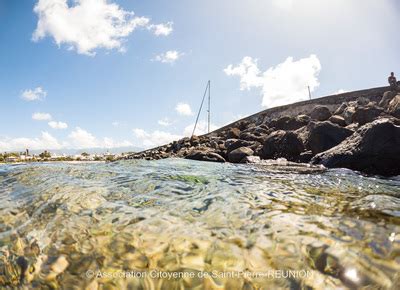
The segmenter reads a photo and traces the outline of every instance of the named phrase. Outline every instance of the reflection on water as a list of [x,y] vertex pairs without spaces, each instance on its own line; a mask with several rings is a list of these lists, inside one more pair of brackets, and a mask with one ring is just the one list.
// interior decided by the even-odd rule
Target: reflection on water
[[[0,288],[23,285],[27,288],[127,289],[283,289],[287,288],[322,289],[355,288],[366,286],[370,289],[400,289],[400,179],[387,180],[362,176],[348,170],[310,171],[300,173],[296,170],[169,159],[160,161],[126,161],[114,163],[48,164],[0,166]],[[305,271],[308,275],[290,276],[224,276],[223,273],[277,273],[277,271]],[[121,277],[127,273],[157,273],[190,273],[194,276],[171,277],[152,275]]]

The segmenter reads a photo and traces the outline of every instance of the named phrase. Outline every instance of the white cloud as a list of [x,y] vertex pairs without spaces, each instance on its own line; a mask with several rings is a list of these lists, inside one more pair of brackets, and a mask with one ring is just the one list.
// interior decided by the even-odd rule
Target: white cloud
[[66,129],[68,128],[68,124],[64,122],[51,121],[49,122],[48,123],[48,124],[51,128],[56,129]]
[[293,7],[294,1],[295,0],[273,0],[273,4],[277,7],[281,9],[288,10],[289,10]]
[[94,148],[98,147],[98,142],[96,138],[90,133],[85,130],[80,128],[81,127],[76,127],[75,130],[70,133],[68,137],[71,141],[72,142],[72,146],[78,148]]
[[167,127],[171,125],[173,123],[167,118],[165,118],[161,120],[158,120],[158,124],[162,126]]
[[107,137],[100,139],[96,138],[95,136],[81,128],[77,127],[72,133],[68,135],[68,141],[61,142],[47,132],[42,132],[40,137],[32,138],[20,137],[16,138],[4,137],[0,137],[0,152],[23,151],[26,149],[33,150],[49,150],[72,149],[102,148],[116,148],[132,146],[132,143],[128,141],[119,142]]
[[21,97],[25,100],[29,101],[42,100],[47,96],[47,92],[45,91],[40,87],[36,87],[35,89],[28,89],[23,91],[21,95]]
[[192,110],[189,104],[180,102],[176,105],[175,109],[179,115],[188,116],[194,115],[193,114]]
[[154,147],[166,144],[175,140],[182,138],[182,136],[173,134],[166,132],[157,130],[153,132],[149,133],[142,129],[135,128],[133,131],[134,136],[138,139],[139,143],[140,144],[136,144],[141,147],[148,148]]
[[47,36],[53,37],[58,46],[65,44],[69,45],[69,49],[75,49],[79,54],[95,55],[94,49],[103,48],[108,50],[115,49],[120,49],[124,50],[123,43],[124,39],[132,33],[137,27],[145,27],[149,25],[150,19],[143,17],[136,17],[133,12],[123,10],[116,4],[106,0],[75,0],[73,5],[67,0],[39,0],[35,6],[34,11],[38,16],[38,22],[32,38],[35,42]]
[[310,55],[310,57],[294,61],[292,57],[288,57],[284,62],[261,73],[258,67],[257,60],[246,56],[238,66],[229,65],[224,71],[228,76],[240,76],[240,89],[243,90],[253,88],[260,88],[263,96],[262,106],[271,107],[292,103],[299,101],[308,99],[308,91],[307,86],[309,86],[312,93],[319,85],[318,76],[321,69],[321,65],[318,57],[314,55]]
[[0,152],[11,151],[22,151],[26,149],[34,150],[47,149],[47,150],[54,149],[60,149],[64,146],[57,139],[47,132],[42,132],[40,137],[36,138],[27,138],[23,137],[17,138],[9,138],[7,137],[0,139]]
[[131,145],[133,144],[128,141],[117,142],[110,138],[105,137],[101,140],[97,139],[94,135],[83,129],[77,126],[74,131],[72,131],[68,136],[71,143],[68,145],[72,148],[82,149],[89,148],[113,148],[133,146]]
[[175,50],[171,51],[168,51],[164,53],[162,53],[156,56],[153,60],[156,61],[163,63],[167,63],[172,64],[176,62],[179,58],[183,56],[183,53],[181,53]]
[[253,87],[258,87],[262,86],[262,79],[260,76],[261,72],[258,67],[257,60],[247,56],[243,58],[242,62],[238,65],[234,67],[231,63],[224,71],[228,76],[240,76],[240,89],[242,90],[249,89]]
[[32,119],[38,121],[49,121],[53,118],[52,117],[49,113],[41,113],[37,112],[39,113],[35,113],[32,115]]
[[120,126],[120,122],[118,121],[114,121],[113,123],[112,121],[112,126],[117,127],[118,127]]
[[148,29],[152,31],[153,31],[154,35],[159,36],[167,36],[172,33],[173,30],[172,25],[173,27],[173,22],[168,22],[164,24],[155,24],[157,25],[152,24],[148,26]]
[[[201,121],[197,123],[196,129],[194,133],[194,135],[198,135],[196,136],[202,135],[208,133],[208,123],[205,121]],[[185,127],[183,135],[185,136],[189,136],[190,137],[192,135],[195,123],[193,123]],[[219,128],[220,127],[216,125],[211,123],[210,126],[210,131],[213,131]]]

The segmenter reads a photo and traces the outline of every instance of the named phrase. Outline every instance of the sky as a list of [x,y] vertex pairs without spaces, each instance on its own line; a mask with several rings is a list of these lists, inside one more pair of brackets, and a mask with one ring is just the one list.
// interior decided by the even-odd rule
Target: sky
[[[387,77],[391,71],[400,73],[399,61],[400,41],[398,29],[400,20],[400,4],[398,0],[206,0],[198,1],[176,0],[163,1],[113,0],[0,0],[0,152],[29,149],[36,150],[134,147],[149,148],[190,135],[207,81],[211,80],[211,128],[215,129],[243,117],[274,106],[292,103],[308,98],[308,85],[314,97],[386,85]],[[196,135],[206,133],[206,111],[202,112]]]

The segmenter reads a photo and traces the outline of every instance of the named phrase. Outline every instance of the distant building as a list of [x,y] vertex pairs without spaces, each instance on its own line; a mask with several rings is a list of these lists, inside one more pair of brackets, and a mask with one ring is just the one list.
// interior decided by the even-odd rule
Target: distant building
[[19,157],[13,156],[9,156],[5,158],[5,161],[8,162],[17,162],[21,159]]

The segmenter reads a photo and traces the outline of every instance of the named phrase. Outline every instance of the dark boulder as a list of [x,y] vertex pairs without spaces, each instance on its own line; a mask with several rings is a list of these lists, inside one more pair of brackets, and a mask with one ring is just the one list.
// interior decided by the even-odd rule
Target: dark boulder
[[313,157],[315,155],[311,152],[313,151],[305,151],[307,152],[302,152],[299,157],[298,161],[302,163],[309,163]]
[[191,146],[196,146],[200,145],[200,138],[197,136],[192,136],[190,139]]
[[301,140],[295,132],[289,131],[288,132],[281,130],[272,133],[267,137],[264,143],[262,151],[261,158],[266,159],[270,159],[285,158],[288,160],[294,161],[298,160],[300,153],[304,151],[304,146]]
[[346,103],[342,103],[336,110],[334,113],[334,115],[342,115],[344,111],[347,107],[347,104]]
[[400,94],[397,94],[390,102],[388,106],[388,113],[395,117],[400,119]]
[[235,138],[235,139],[239,138],[240,133],[240,129],[236,128],[232,128],[228,130],[226,137],[227,139],[231,139]]
[[308,115],[301,114],[301,115],[296,116],[296,119],[299,121],[304,123],[305,125],[309,123],[311,119]]
[[267,135],[262,136],[256,135],[252,133],[248,132],[242,132],[239,137],[241,140],[250,141],[254,141],[258,142],[263,143]]
[[383,111],[381,108],[375,107],[357,107],[355,110],[354,114],[352,116],[352,121],[353,123],[357,123],[361,126],[371,122],[375,120],[381,115]]
[[228,153],[238,148],[243,147],[251,147],[257,144],[256,143],[255,141],[251,141],[232,139],[228,139],[225,144],[225,146],[227,150]]
[[356,101],[358,106],[365,106],[370,103],[370,99],[367,98],[363,96],[360,97],[356,99],[358,100]]
[[384,93],[382,98],[380,102],[379,101],[379,106],[385,108],[387,108],[391,100],[396,96],[396,92],[390,91],[388,91]]
[[332,123],[336,124],[342,127],[345,127],[346,125],[346,123],[343,117],[338,115],[334,115],[332,116],[327,120],[330,121]]
[[353,106],[349,106],[345,108],[342,115],[347,125],[349,125],[353,123],[353,116],[356,110],[357,109]]
[[265,125],[261,125],[261,126],[254,127],[249,129],[250,132],[256,136],[260,136],[267,135],[269,134],[271,130],[267,127],[268,128],[264,128],[266,127]]
[[205,150],[194,150],[190,152],[189,152],[185,159],[188,159],[201,161],[220,162],[225,162],[225,160],[223,157],[216,153],[211,151]]
[[317,164],[322,164],[327,167],[332,168],[347,168],[363,172],[369,174],[374,174],[388,176],[400,175],[400,126],[396,126],[391,120],[384,118],[365,125],[360,128],[351,136],[337,146],[317,155],[312,159],[312,163]]
[[331,117],[331,113],[329,109],[325,106],[317,106],[311,111],[310,115],[311,119],[319,121],[323,121],[327,120]]
[[251,149],[247,147],[240,147],[232,151],[228,154],[228,158],[229,162],[235,163],[239,163],[240,162],[247,156],[252,156],[254,153],[255,152]]
[[261,161],[260,157],[258,156],[245,156],[241,161],[240,163],[251,163],[255,164],[256,163],[260,163]]
[[278,130],[286,130],[284,131],[291,130],[296,130],[308,124],[309,120],[310,119],[303,118],[305,117],[301,118],[286,116],[284,116],[278,119],[275,119],[270,122],[270,126],[273,127]]
[[353,131],[349,129],[341,127],[328,121],[323,122],[319,122],[310,124],[309,129],[309,133],[308,137],[307,146],[312,152],[314,155],[327,150],[337,145],[348,137],[353,134]]

